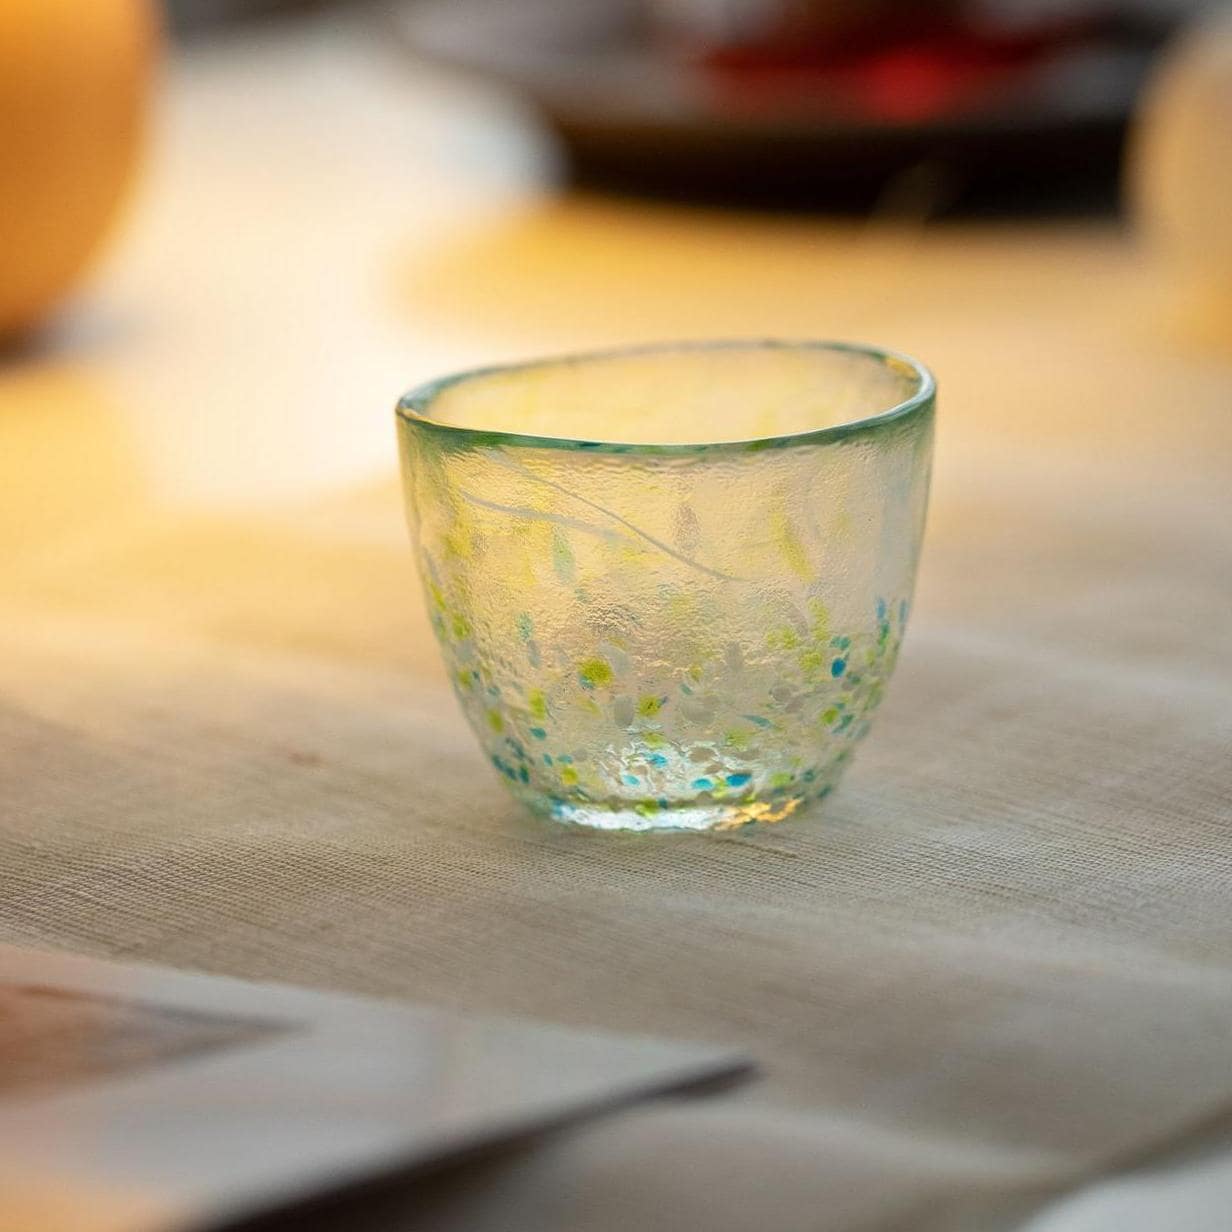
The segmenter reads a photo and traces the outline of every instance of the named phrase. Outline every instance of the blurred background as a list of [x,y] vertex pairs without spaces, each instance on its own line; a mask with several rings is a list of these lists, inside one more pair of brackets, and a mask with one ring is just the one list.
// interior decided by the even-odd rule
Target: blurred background
[[[1178,355],[1227,356],[1232,278],[1232,38],[1226,12],[1180,0],[406,0],[0,0],[0,233],[6,257],[0,279],[0,426],[24,529],[46,556],[48,527],[148,500],[249,507],[390,473],[390,405],[403,387],[462,364],[669,337],[768,335],[855,338],[911,350],[940,370],[952,451],[1040,449],[1022,427],[1024,403],[1039,427],[1092,387],[1091,347],[1151,356],[1134,389],[1160,382]],[[1097,404],[1121,405],[1130,369],[1112,361],[1100,369]]]

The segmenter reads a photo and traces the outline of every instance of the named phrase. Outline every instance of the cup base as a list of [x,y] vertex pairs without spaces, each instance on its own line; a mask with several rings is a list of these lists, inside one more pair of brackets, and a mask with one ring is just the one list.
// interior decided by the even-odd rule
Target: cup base
[[593,830],[633,832],[693,832],[734,830],[750,824],[779,822],[794,814],[807,800],[803,795],[765,801],[749,800],[738,802],[694,802],[663,806],[642,804],[626,806],[556,800],[549,802],[533,801],[532,808],[556,821]]

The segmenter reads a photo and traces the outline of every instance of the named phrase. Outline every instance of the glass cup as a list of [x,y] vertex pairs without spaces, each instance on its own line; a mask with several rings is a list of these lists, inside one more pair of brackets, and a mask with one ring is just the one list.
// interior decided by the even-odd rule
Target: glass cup
[[936,385],[927,369],[907,357],[859,345],[751,341],[657,346],[493,368],[447,377],[407,393],[398,404],[398,427],[409,519],[432,621],[458,698],[491,762],[518,798],[549,818],[601,829],[722,829],[783,819],[832,790],[868,725],[893,668],[910,607],[929,485]]

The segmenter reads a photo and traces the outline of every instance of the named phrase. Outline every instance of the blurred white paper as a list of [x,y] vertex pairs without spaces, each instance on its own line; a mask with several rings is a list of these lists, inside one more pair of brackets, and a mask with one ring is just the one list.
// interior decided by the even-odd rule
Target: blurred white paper
[[261,1210],[297,1204],[341,1186],[417,1168],[642,1098],[736,1075],[747,1067],[739,1057],[715,1049],[619,1037],[119,964],[0,946],[0,1232],[155,1232],[211,1226]]

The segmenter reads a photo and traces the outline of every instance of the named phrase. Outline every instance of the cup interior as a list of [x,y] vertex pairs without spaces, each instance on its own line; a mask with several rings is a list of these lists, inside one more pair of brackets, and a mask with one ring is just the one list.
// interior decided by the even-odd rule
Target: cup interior
[[402,406],[416,418],[463,430],[521,435],[570,442],[680,446],[752,441],[805,435],[889,416],[927,394],[932,384],[927,372],[904,357],[840,344],[747,343],[680,345],[552,360],[467,374],[407,397]]

